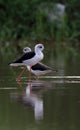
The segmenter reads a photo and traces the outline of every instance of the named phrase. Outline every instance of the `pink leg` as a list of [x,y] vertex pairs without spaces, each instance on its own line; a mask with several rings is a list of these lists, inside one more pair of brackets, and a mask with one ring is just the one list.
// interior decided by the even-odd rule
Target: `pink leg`
[[25,72],[26,68],[25,66],[24,68],[20,73],[16,79],[16,81],[20,81],[20,79],[23,73]]
[[39,76],[36,76],[36,80],[39,80]]
[[35,78],[37,80],[39,80],[39,76],[36,75]]
[[25,92],[25,89],[23,87],[21,82],[19,81],[17,81],[17,83],[22,91],[24,95]]

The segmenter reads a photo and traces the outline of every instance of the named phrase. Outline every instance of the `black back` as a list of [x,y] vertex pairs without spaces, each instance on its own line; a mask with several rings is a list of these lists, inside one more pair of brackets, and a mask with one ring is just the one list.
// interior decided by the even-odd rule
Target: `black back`
[[48,67],[43,65],[39,63],[38,63],[30,68],[34,69],[32,70],[37,70],[44,71],[50,69]]
[[35,56],[35,52],[29,52],[25,54],[17,60],[12,63],[23,63],[24,60],[26,60],[30,59]]

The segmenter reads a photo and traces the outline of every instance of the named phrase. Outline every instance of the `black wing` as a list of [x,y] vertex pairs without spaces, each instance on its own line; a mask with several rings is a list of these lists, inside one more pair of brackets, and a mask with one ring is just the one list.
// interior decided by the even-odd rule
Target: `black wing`
[[49,70],[56,71],[57,73],[57,70],[47,66],[48,65],[45,65],[40,62],[30,68],[34,69],[32,70],[38,70],[42,71]]
[[30,68],[34,69],[32,70],[38,70],[42,71],[50,69],[50,67],[49,69],[46,65],[39,63],[38,63]]
[[24,60],[26,60],[30,59],[35,56],[35,52],[29,52],[25,54],[17,60],[12,63],[23,63]]

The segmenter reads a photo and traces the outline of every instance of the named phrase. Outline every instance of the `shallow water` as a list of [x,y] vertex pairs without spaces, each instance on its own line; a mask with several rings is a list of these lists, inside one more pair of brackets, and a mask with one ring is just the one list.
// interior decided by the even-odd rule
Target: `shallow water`
[[77,57],[73,60],[66,59],[65,61],[59,56],[56,58],[54,62],[53,61],[53,55],[52,58],[48,58],[44,59],[44,61],[47,65],[57,67],[58,71],[54,73],[48,74],[44,76],[40,76],[40,80],[36,81],[33,75],[32,78],[31,82],[28,82],[28,74],[27,70],[26,72],[22,77],[20,82],[16,82],[16,78],[18,74],[22,69],[23,68],[10,68],[7,64],[9,63],[3,61],[0,68],[0,130],[50,130],[79,130],[80,128],[80,75],[80,66],[79,68],[80,63],[78,58]]

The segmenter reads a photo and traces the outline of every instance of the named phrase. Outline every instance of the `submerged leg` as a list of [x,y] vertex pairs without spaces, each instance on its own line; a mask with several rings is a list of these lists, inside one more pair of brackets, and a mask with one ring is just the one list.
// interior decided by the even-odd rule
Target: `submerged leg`
[[26,68],[25,66],[24,68],[20,73],[16,79],[16,81],[20,81],[20,79],[23,73],[25,72]]
[[37,74],[35,78],[37,79],[35,80],[39,80],[39,76]]
[[30,66],[29,78],[29,79],[30,91],[31,93],[31,68]]
[[31,68],[30,66],[29,78],[29,82],[31,82]]
[[25,91],[25,90],[23,86],[22,85],[21,81],[17,81],[17,83],[22,91],[24,95]]

